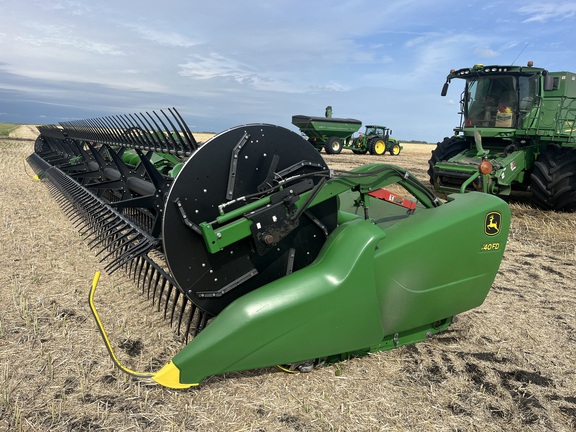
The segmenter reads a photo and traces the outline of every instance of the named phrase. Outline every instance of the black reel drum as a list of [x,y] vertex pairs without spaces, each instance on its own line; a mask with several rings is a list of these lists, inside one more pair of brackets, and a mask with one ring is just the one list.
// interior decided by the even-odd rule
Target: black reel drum
[[[316,258],[328,235],[337,226],[337,197],[307,209],[294,220],[290,215],[294,213],[290,206],[295,196],[312,189],[327,175],[327,166],[317,150],[298,134],[276,125],[253,124],[233,128],[216,135],[192,154],[174,180],[165,203],[163,225],[163,241],[166,260],[173,276],[188,298],[200,308],[212,315],[216,315],[234,300],[248,292],[307,266]],[[271,205],[242,215],[252,221],[252,234],[214,253],[209,252],[198,226],[203,222],[213,223],[223,212],[227,214],[245,205],[267,196],[271,197]]]

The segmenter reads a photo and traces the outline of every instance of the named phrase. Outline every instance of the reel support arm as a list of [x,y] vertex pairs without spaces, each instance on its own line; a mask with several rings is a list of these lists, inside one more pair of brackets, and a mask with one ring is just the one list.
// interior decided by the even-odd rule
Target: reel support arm
[[[311,184],[303,186],[292,185],[226,213],[222,212],[213,222],[203,222],[199,224],[200,231],[207,249],[209,253],[214,254],[242,239],[252,236],[253,214],[264,211],[268,207],[282,203],[288,195],[294,198],[293,206],[297,209],[291,215],[286,205],[286,212],[275,212],[276,219],[270,225],[277,224],[283,216],[298,219],[305,209],[319,204],[349,190],[357,191],[363,197],[365,195],[394,183],[399,183],[415,196],[427,208],[438,206],[439,202],[434,198],[428,190],[410,179],[411,175],[406,171],[400,168],[383,164],[359,167],[347,174],[342,174],[324,183],[318,184],[315,190]],[[300,194],[296,193],[295,189],[308,189]],[[259,239],[254,239],[258,245]]]

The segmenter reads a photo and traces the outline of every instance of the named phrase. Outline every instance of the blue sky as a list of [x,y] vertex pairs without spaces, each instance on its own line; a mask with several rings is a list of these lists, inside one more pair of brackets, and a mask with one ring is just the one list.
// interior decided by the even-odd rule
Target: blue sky
[[399,139],[435,142],[448,135],[457,124],[461,83],[453,81],[447,98],[439,95],[448,71],[477,64],[525,64],[529,60],[549,70],[576,71],[576,2],[516,0],[474,2],[407,0],[400,1],[334,0],[239,0],[187,1],[112,0],[85,1],[63,0],[0,0],[0,122],[48,123],[176,107],[193,131],[220,131],[244,123],[271,123],[297,130],[291,123],[292,114],[323,115],[325,106],[332,105],[335,117],[348,117],[389,126]]

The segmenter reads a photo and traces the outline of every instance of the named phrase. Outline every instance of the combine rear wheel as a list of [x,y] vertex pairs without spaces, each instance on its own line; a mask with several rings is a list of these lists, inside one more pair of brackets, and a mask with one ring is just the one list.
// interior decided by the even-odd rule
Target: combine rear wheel
[[380,138],[372,138],[374,139],[370,140],[369,146],[369,150],[371,155],[380,155],[384,154],[386,149],[386,145],[384,141]]
[[438,143],[436,149],[432,150],[429,165],[428,173],[430,180],[431,185],[435,185],[434,170],[436,163],[448,160],[468,148],[468,142],[460,138],[452,136],[454,137],[445,137],[443,141]]
[[564,211],[568,211],[572,212],[576,211],[576,149],[564,149],[554,146],[552,146],[540,154],[534,166],[534,170],[531,177],[531,183],[532,199],[540,208]]
[[338,154],[342,151],[343,145],[342,141],[339,138],[335,137],[330,137],[326,142],[324,146],[325,150],[327,154]]

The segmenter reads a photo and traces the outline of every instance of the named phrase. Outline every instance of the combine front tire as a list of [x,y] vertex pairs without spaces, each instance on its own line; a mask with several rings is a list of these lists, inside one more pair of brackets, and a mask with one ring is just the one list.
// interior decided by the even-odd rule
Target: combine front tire
[[436,163],[448,160],[468,148],[468,143],[462,139],[454,136],[452,137],[445,137],[443,141],[438,143],[436,149],[432,150],[429,165],[428,173],[431,185],[435,185],[434,170]]
[[338,154],[342,151],[343,145],[342,141],[337,137],[330,137],[326,142],[324,146],[325,152],[328,154]]
[[573,212],[576,211],[576,149],[565,149],[555,146],[549,146],[548,149],[542,152],[535,163],[533,172],[531,176],[531,183],[532,199],[535,204],[544,209],[548,209]]
[[386,145],[384,141],[380,138],[372,138],[374,139],[370,140],[369,146],[369,150],[371,155],[380,155],[384,154],[386,149]]

